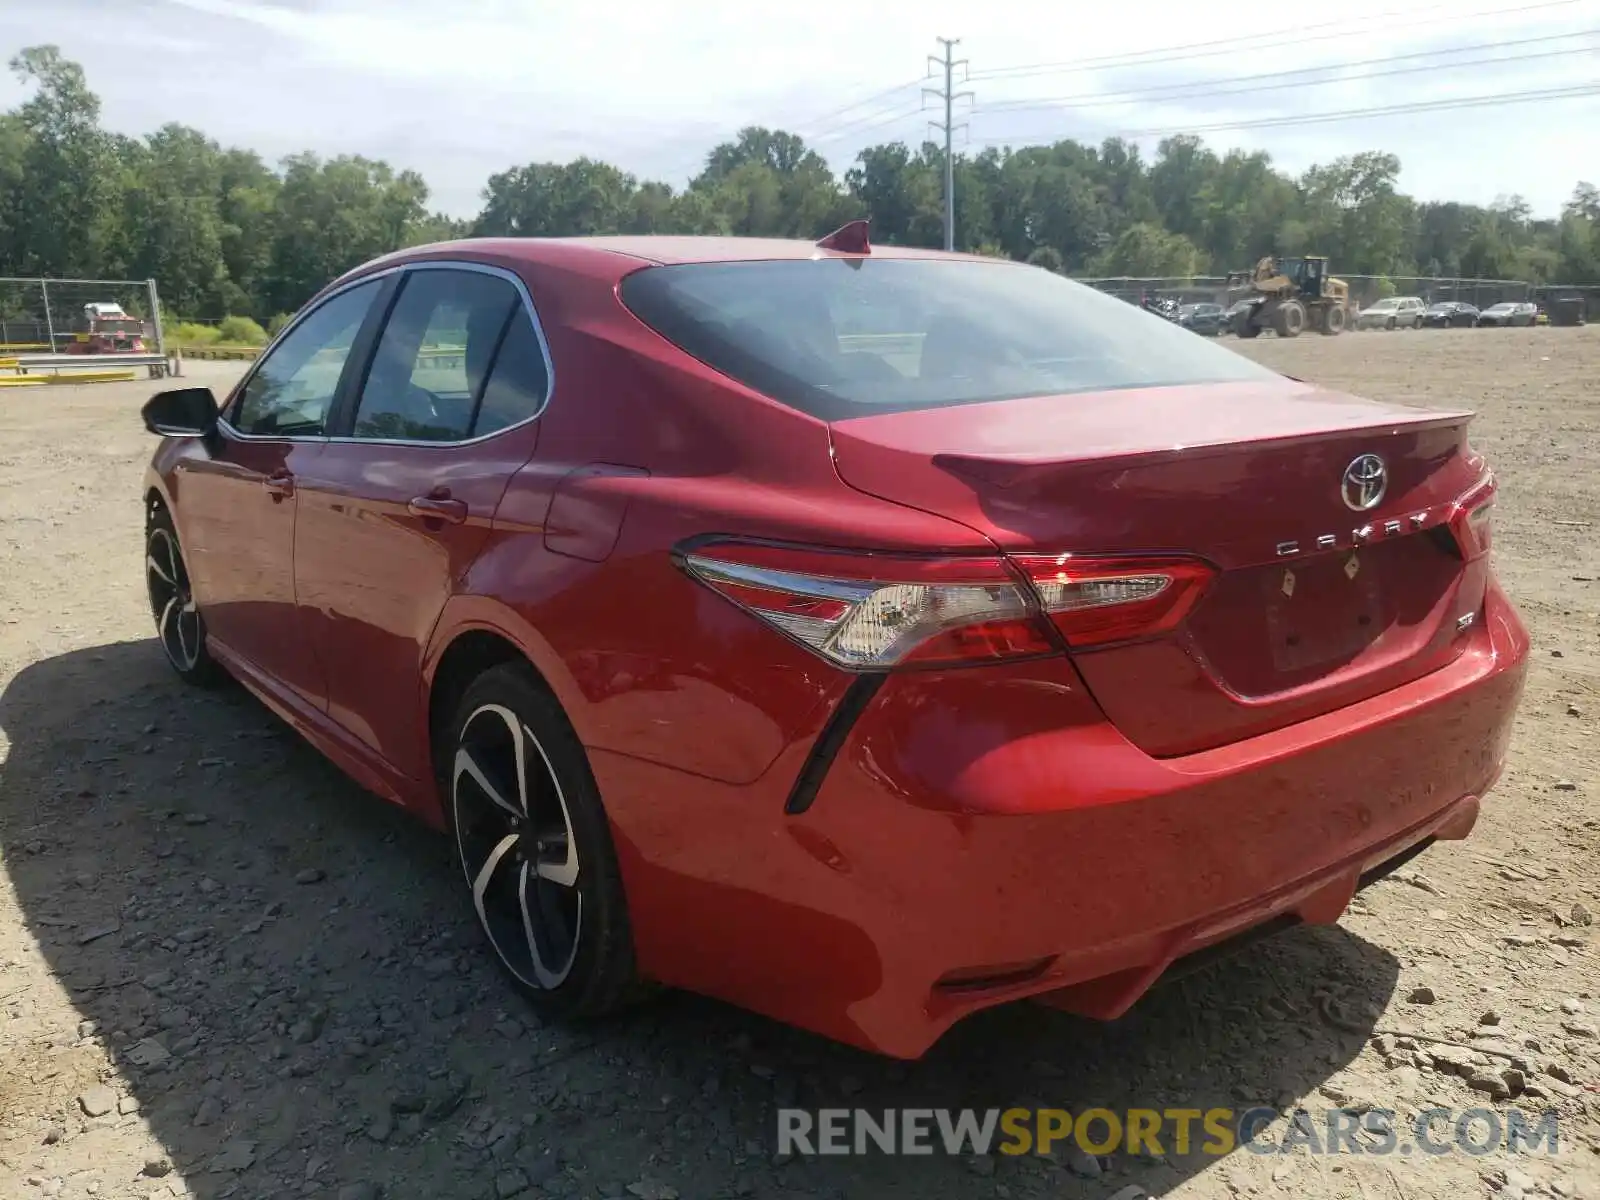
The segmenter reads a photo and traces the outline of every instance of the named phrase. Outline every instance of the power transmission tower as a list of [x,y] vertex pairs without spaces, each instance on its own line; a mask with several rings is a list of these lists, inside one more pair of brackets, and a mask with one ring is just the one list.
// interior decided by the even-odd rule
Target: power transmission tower
[[958,66],[963,68],[963,83],[966,79],[968,60],[953,60],[954,47],[962,39],[948,39],[936,38],[944,47],[943,57],[928,55],[929,66],[943,71],[943,89],[924,88],[922,94],[942,100],[944,108],[944,122],[930,122],[931,127],[944,133],[945,156],[944,219],[944,248],[948,251],[954,250],[954,201],[953,134],[958,126],[952,121],[955,100],[972,98],[973,92],[967,91],[958,93],[954,91],[954,71]]

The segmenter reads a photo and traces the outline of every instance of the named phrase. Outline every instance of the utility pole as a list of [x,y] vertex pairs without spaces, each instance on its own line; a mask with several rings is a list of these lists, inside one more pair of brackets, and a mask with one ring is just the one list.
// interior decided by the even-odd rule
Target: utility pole
[[[959,66],[965,68],[968,60],[953,60],[954,47],[961,39],[936,38],[944,47],[943,57],[928,55],[929,66],[943,71],[943,89],[923,88],[924,95],[942,100],[944,107],[944,122],[930,122],[931,128],[943,131],[945,154],[944,222],[944,248],[948,251],[954,250],[954,201],[953,134],[957,126],[953,122],[953,109],[955,100],[973,97],[972,91],[958,93],[954,91],[954,69]],[[968,77],[963,73],[963,82]]]

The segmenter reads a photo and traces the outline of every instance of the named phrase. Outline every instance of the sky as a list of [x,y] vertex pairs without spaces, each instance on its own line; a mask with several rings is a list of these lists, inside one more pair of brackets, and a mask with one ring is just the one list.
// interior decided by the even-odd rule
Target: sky
[[[360,153],[424,175],[435,207],[458,217],[476,213],[489,175],[524,162],[599,157],[637,175],[681,186],[699,170],[707,150],[752,123],[801,133],[842,174],[865,144],[926,138],[943,105],[922,97],[940,37],[959,38],[957,88],[958,149],[1134,135],[1151,157],[1160,135],[1192,130],[1216,148],[1264,149],[1292,173],[1343,154],[1382,148],[1400,156],[1402,189],[1421,199],[1488,203],[1519,194],[1541,215],[1555,215],[1580,178],[1600,179],[1600,0],[1344,0],[1340,5],[1241,7],[1202,0],[1143,0],[1122,4],[1024,0],[878,0],[852,11],[833,4],[764,5],[754,0],[590,0],[141,0],[0,0],[0,51],[51,42],[85,67],[109,128],[135,135],[178,121],[274,161],[292,152]],[[1452,107],[1467,99],[1586,88],[1588,95]],[[9,74],[0,79],[0,108],[12,108],[26,92]],[[1402,106],[1400,113],[1334,116]]]

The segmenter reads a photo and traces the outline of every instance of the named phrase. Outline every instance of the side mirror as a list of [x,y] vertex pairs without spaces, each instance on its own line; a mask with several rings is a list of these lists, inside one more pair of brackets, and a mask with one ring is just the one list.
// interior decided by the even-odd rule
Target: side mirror
[[141,414],[146,429],[158,437],[209,438],[216,430],[220,412],[215,396],[209,388],[194,387],[167,390],[157,393],[142,407]]

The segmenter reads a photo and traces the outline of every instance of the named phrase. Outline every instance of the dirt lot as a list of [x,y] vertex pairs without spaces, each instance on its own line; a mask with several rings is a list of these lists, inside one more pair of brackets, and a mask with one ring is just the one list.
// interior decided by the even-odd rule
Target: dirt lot
[[[1533,631],[1536,656],[1510,766],[1471,842],[1439,847],[1366,895],[1339,927],[1301,930],[1151,996],[1123,1021],[1103,1027],[1023,1005],[970,1020],[914,1067],[879,1061],[693,997],[670,997],[626,1020],[583,1031],[539,1027],[489,968],[441,842],[349,784],[238,689],[200,697],[174,682],[152,637],[141,584],[139,476],[152,444],[136,421],[147,384],[0,393],[0,1196],[378,1197],[917,1197],[1343,1196],[1371,1200],[1600,1194],[1600,1008],[1589,914],[1600,909],[1600,327],[1263,339],[1248,351],[1293,375],[1390,398],[1479,408],[1475,440],[1503,472],[1497,560]],[[1394,1110],[1402,1143],[1419,1109],[1557,1110],[1560,1154],[1192,1155],[969,1159],[775,1158],[777,1106],[852,1106],[1365,1107]],[[222,385],[225,368],[192,363],[191,379]]]

